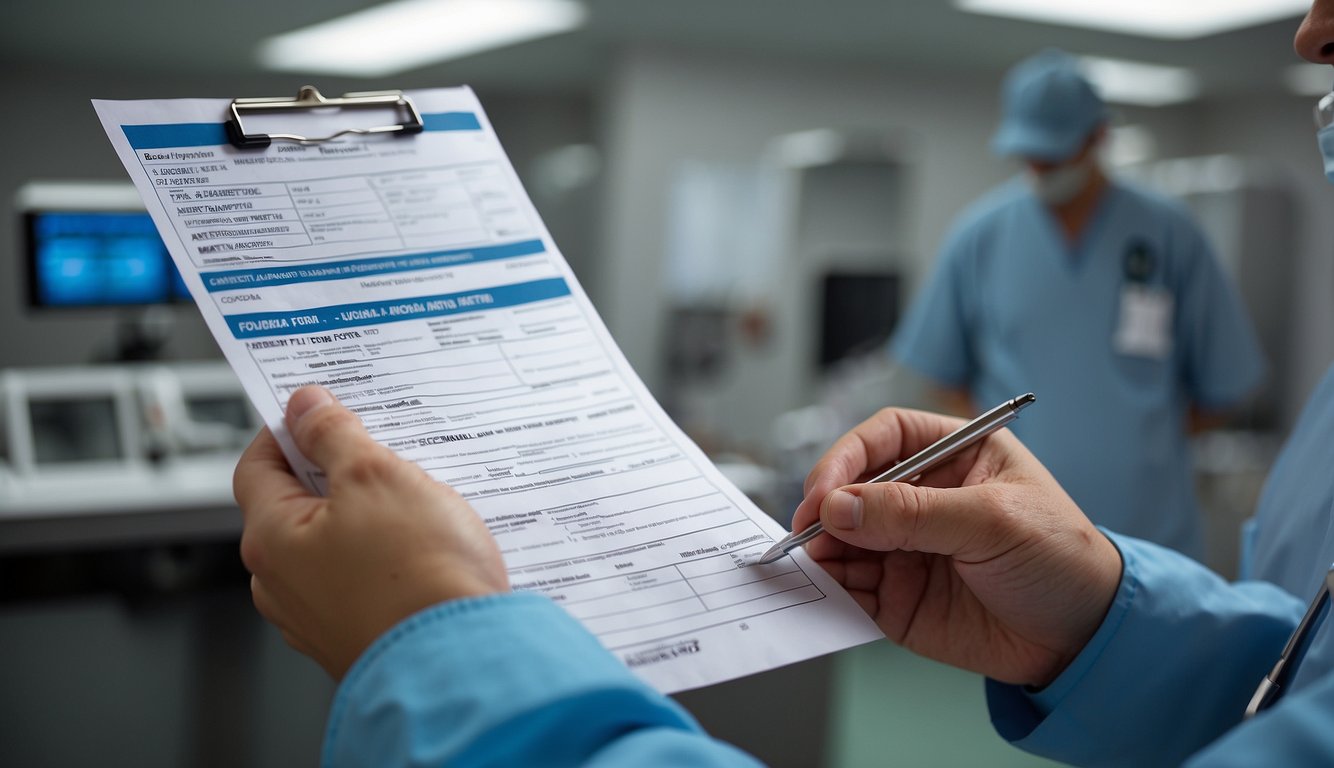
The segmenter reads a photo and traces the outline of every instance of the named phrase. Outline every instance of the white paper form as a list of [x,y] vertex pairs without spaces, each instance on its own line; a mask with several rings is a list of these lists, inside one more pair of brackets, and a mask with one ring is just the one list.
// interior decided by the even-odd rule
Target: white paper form
[[[276,142],[266,149],[235,149],[224,136],[227,100],[96,101],[99,117],[141,194],[205,319],[265,421],[280,438],[294,467],[315,489],[324,487],[317,470],[294,450],[283,428],[282,411],[291,392],[311,382],[325,386],[362,417],[372,435],[467,497],[500,543],[514,588],[539,592],[564,606],[641,677],[668,693],[714,683],[867,642],[882,635],[844,591],[801,553],[765,567],[750,563],[785,531],[730,484],[662,411],[624,359],[538,217],[474,95],[466,88],[412,92],[426,129],[413,137],[352,137],[315,145]],[[313,135],[346,115],[314,115],[305,125]]]

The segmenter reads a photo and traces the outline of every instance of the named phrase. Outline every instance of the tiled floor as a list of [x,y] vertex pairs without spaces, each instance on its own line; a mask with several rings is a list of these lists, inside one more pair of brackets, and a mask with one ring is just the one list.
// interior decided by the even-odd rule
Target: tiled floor
[[1014,749],[995,734],[989,723],[984,699],[982,678],[917,656],[884,640],[844,652],[836,656],[826,763],[829,768],[957,768],[967,766],[1011,768],[1058,765]]

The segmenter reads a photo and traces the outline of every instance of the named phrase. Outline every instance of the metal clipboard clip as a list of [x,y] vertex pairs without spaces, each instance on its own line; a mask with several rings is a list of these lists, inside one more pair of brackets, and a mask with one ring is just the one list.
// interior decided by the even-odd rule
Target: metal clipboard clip
[[[242,149],[256,149],[269,147],[274,139],[309,144],[325,142],[347,134],[365,135],[387,133],[408,135],[422,132],[424,127],[421,115],[410,98],[401,91],[353,92],[334,98],[325,98],[315,86],[306,85],[301,87],[296,98],[239,98],[231,101],[230,116],[225,124],[228,137],[233,145]],[[350,128],[322,137],[312,137],[283,133],[246,133],[242,123],[242,113],[291,111],[322,108],[327,107],[350,109],[380,107],[395,107],[403,110],[408,117],[402,123],[366,128]]]

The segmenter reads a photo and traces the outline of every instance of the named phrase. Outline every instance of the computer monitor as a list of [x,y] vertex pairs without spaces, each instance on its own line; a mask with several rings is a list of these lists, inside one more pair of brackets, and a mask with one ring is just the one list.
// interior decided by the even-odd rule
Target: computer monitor
[[821,314],[818,361],[822,371],[844,359],[873,352],[888,343],[899,316],[900,294],[900,278],[897,272],[869,270],[865,271],[837,271],[824,274],[821,286]]
[[36,309],[63,309],[146,306],[189,301],[189,294],[150,217],[130,184],[45,182],[29,184],[21,190],[18,198],[27,289],[27,306]]

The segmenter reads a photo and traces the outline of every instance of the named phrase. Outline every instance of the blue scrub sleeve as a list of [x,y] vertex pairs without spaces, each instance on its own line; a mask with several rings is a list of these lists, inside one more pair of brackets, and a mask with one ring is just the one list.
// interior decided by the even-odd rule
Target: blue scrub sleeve
[[[1158,545],[1105,532],[1120,550],[1124,564],[1122,580],[1107,617],[1085,649],[1058,678],[1040,692],[1030,693],[1023,688],[987,680],[987,697],[993,724],[1001,736],[1027,751],[1072,764],[1092,766],[1176,766],[1238,725],[1257,683],[1272,666],[1306,606],[1299,599],[1266,581],[1230,584],[1191,559]],[[1278,706],[1284,710],[1299,697]],[[1334,729],[1326,728],[1334,746]]]
[[1196,230],[1192,239],[1195,258],[1189,260],[1191,270],[1180,293],[1176,342],[1185,350],[1183,378],[1193,403],[1207,410],[1221,410],[1237,404],[1257,389],[1266,376],[1267,364],[1250,317],[1237,289],[1221,268],[1203,236]]
[[757,766],[755,759],[707,736],[683,709],[639,680],[575,620],[548,599],[530,594],[508,594],[444,603],[407,618],[376,641],[353,666],[337,690],[329,718],[323,752],[324,766],[522,766]]
[[966,255],[969,239],[965,232],[955,229],[941,250],[935,269],[895,332],[890,353],[895,360],[942,385],[957,388],[967,388],[976,372],[967,308],[976,305],[967,295],[970,288]]

